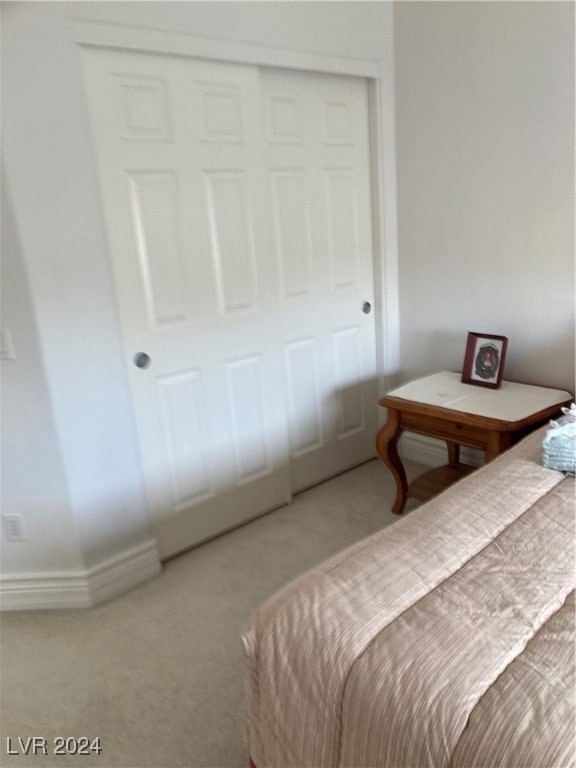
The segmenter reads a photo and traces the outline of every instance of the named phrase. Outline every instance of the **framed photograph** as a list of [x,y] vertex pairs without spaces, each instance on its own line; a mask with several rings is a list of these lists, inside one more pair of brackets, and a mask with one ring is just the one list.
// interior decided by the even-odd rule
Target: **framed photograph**
[[501,384],[508,341],[507,337],[483,333],[469,332],[468,336],[461,382],[498,389]]

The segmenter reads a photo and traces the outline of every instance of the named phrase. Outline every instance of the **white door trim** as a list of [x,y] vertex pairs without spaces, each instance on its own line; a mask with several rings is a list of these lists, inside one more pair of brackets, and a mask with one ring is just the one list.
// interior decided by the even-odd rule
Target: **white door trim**
[[372,77],[379,77],[379,64],[376,60],[352,59],[270,46],[259,43],[247,43],[196,35],[183,31],[170,31],[135,25],[127,25],[84,18],[73,20],[73,37],[78,44],[137,51],[139,52],[168,54],[227,62],[292,69],[302,69],[315,72]]
[[372,170],[372,187],[375,287],[375,319],[377,355],[378,389],[383,392],[390,388],[391,377],[399,371],[400,345],[397,219],[393,32],[392,6],[384,8],[385,20],[382,60],[338,57],[252,43],[232,41],[134,25],[127,25],[84,18],[73,20],[73,38],[77,45],[157,53],[220,61],[368,78],[369,82],[370,153],[374,162]]

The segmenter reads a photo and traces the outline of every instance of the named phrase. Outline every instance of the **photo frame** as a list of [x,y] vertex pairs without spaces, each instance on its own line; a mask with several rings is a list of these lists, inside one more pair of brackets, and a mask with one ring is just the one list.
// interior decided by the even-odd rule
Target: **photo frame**
[[501,385],[508,342],[508,338],[504,336],[469,331],[467,341],[461,382],[496,389]]

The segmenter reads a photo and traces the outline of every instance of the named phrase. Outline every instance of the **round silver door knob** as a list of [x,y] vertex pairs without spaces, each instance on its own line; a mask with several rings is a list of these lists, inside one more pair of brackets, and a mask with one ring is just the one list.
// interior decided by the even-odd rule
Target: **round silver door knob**
[[151,363],[151,359],[149,355],[143,352],[139,352],[134,356],[133,361],[137,368],[145,369],[149,367]]
[[362,310],[364,314],[369,314],[371,311],[371,303],[367,301],[366,301],[363,303]]

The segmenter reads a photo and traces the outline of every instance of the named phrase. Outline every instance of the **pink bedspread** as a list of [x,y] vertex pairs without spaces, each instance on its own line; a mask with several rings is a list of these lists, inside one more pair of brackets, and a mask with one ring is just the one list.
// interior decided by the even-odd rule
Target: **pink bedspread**
[[295,581],[260,608],[244,631],[247,690],[246,724],[250,754],[257,768],[329,766],[411,768],[454,766],[573,767],[575,739],[574,688],[574,542],[575,482],[540,466],[541,430],[506,454],[398,522],[336,556]]

